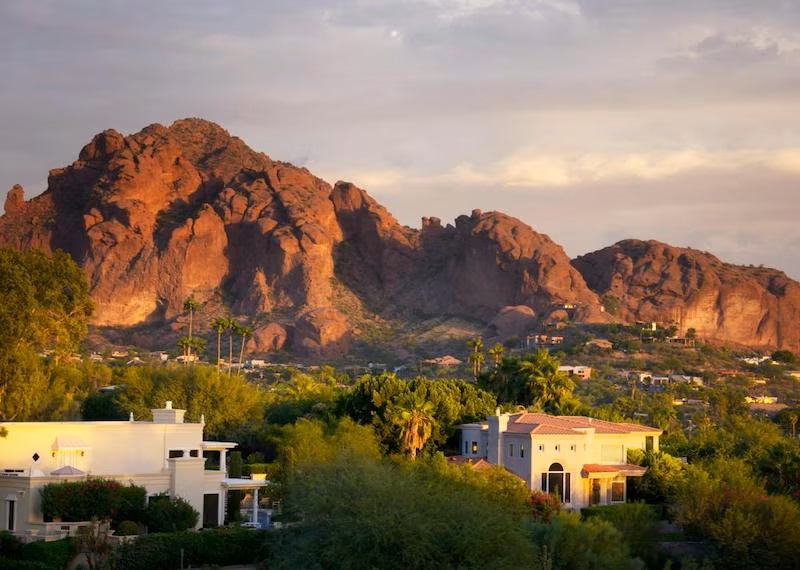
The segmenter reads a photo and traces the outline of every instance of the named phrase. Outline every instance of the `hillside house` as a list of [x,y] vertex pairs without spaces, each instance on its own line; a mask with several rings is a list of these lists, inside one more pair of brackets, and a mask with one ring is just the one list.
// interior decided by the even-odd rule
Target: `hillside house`
[[231,442],[203,441],[204,419],[197,423],[184,422],[185,410],[174,409],[168,401],[164,409],[152,409],[153,421],[127,421],[7,422],[0,423],[8,434],[0,439],[0,530],[7,530],[22,537],[51,539],[74,533],[78,524],[42,520],[40,489],[49,483],[84,480],[90,477],[110,479],[145,487],[149,496],[165,493],[185,499],[201,514],[198,526],[215,527],[224,522],[226,490],[231,489],[258,490],[253,481],[226,478],[226,453],[238,444]]
[[592,371],[591,367],[579,365],[577,366],[566,366],[559,366],[558,371],[566,373],[568,376],[573,377],[573,376],[582,380],[586,380],[590,379]]
[[498,412],[484,422],[459,425],[461,450],[463,457],[474,459],[483,458],[491,464],[501,465],[524,480],[530,490],[547,492],[557,495],[567,508],[578,509],[588,506],[625,502],[627,495],[627,477],[643,476],[645,468],[627,463],[628,449],[658,450],[658,439],[662,432],[656,428],[630,423],[616,423],[580,416],[556,416],[540,413],[502,414]]

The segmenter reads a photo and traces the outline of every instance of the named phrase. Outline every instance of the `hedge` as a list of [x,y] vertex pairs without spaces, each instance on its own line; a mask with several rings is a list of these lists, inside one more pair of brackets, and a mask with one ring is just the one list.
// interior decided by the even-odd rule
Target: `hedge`
[[[73,555],[72,543],[70,539],[48,542],[40,541],[23,544],[14,537],[9,538],[0,536],[0,567],[4,570],[61,570],[66,567]],[[12,539],[17,542],[17,545],[12,544]]]
[[145,488],[133,485],[125,486],[115,480],[97,479],[89,479],[85,481],[46,484],[41,490],[43,515],[47,521],[59,517],[66,522],[88,521],[95,517],[99,519],[110,519],[115,523],[125,520],[143,522],[147,493]]
[[137,570],[142,568],[172,570],[181,566],[181,550],[183,550],[183,566],[254,564],[266,559],[268,551],[267,544],[268,532],[241,528],[219,528],[209,530],[159,534],[152,534],[138,537],[132,542],[120,545],[116,553],[116,570]]

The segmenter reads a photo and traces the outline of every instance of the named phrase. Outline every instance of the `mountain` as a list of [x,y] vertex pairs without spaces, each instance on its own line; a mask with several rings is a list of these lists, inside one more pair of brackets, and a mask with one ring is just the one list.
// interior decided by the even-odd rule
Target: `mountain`
[[561,247],[518,220],[500,213],[475,211],[444,227],[437,218],[424,218],[420,231],[403,226],[363,190],[343,181],[332,187],[306,170],[256,152],[218,126],[202,119],[182,119],[167,127],[155,123],[128,137],[110,129],[95,136],[70,166],[50,171],[47,191],[27,202],[19,185],[9,190],[0,224],[0,245],[68,251],[85,270],[96,307],[93,325],[107,337],[150,346],[173,341],[181,332],[182,302],[190,296],[205,304],[197,324],[203,332],[212,318],[230,312],[248,321],[255,329],[250,348],[258,352],[286,348],[308,358],[328,358],[344,354],[377,323],[412,323],[444,317],[460,318],[500,339],[520,334],[537,325],[566,316],[564,305],[574,305],[573,319],[592,322],[607,320],[596,294],[590,290]]
[[613,245],[579,257],[572,262],[591,288],[617,309],[617,317],[624,321],[651,321],[674,322],[681,332],[693,327],[700,338],[716,339],[748,346],[781,347],[797,351],[800,346],[800,284],[775,269],[738,266],[724,263],[711,254],[691,249],[675,247],[655,241],[624,240]]

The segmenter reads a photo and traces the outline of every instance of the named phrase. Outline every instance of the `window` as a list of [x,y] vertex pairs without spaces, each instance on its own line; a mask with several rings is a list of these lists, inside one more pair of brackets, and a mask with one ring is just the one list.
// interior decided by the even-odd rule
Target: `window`
[[654,440],[653,436],[646,436],[645,439],[645,450],[648,451],[652,451],[654,448]]
[[472,443],[472,452],[473,454],[477,454],[478,452],[478,442],[474,441]]
[[203,455],[205,459],[205,465],[204,469],[207,470],[219,471],[222,470],[220,461],[221,457],[221,452],[218,450],[204,450]]
[[511,458],[512,457],[514,456],[513,449],[513,443],[510,443],[508,449],[508,454]]
[[525,451],[524,444],[520,444],[519,450],[519,454],[520,458],[524,458],[525,456]]
[[539,451],[542,452],[544,451],[544,445],[539,445]]
[[184,451],[182,450],[169,450],[168,455],[169,458],[182,458],[184,455]]
[[562,465],[558,463],[552,463],[547,472],[541,474],[541,490],[554,495],[560,499],[563,503],[571,503],[571,473],[565,473]]
[[574,452],[576,450],[576,446],[574,444],[570,446],[570,451]]
[[560,444],[556,444],[555,446],[555,450],[556,452],[560,451]]
[[190,457],[199,457],[199,453],[198,450],[194,449],[189,452]]
[[611,484],[611,502],[614,503],[625,502],[625,481],[613,481]]
[[601,445],[601,462],[607,464],[620,464],[625,463],[625,450],[624,445],[610,445]]
[[16,500],[6,500],[7,510],[7,514],[6,529],[13,532],[15,529],[15,520]]
[[464,441],[464,455],[467,455],[469,450],[469,443],[468,441]]

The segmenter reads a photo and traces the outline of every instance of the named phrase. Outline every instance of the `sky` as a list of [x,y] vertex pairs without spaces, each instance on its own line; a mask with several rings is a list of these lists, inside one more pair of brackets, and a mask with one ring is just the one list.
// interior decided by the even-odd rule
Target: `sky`
[[110,127],[127,134],[156,122],[166,125],[189,116],[210,119],[272,158],[304,166],[330,183],[345,179],[365,189],[406,225],[418,228],[422,216],[437,216],[445,223],[474,209],[503,211],[546,233],[574,257],[628,238],[651,239],[707,251],[728,262],[776,267],[800,280],[800,0],[337,0],[137,0],[1,0],[0,11],[0,188],[22,183],[29,198],[46,189],[47,170],[70,164],[94,134]]

